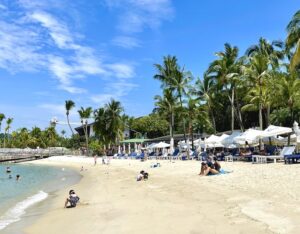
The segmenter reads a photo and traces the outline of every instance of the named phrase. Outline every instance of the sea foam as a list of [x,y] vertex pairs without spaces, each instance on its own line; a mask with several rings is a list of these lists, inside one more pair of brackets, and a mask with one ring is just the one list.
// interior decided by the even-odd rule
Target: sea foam
[[23,215],[26,213],[26,209],[27,209],[31,206],[47,198],[48,194],[42,191],[39,191],[38,193],[34,195],[29,197],[22,201],[17,203],[14,207],[10,208],[4,215],[0,217],[0,230],[4,229],[6,227],[11,224],[20,220],[22,215]]

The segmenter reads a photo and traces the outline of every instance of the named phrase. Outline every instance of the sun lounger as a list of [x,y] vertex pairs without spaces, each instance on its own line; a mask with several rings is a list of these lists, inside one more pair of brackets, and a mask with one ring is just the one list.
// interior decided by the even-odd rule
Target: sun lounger
[[295,150],[295,146],[291,147],[290,147],[291,149],[290,150],[285,152],[284,155],[284,160],[285,164],[296,163],[300,158],[300,154],[293,154],[294,150]]
[[267,163],[269,159],[269,161],[274,161],[272,162],[276,163],[278,159],[279,160],[285,159],[286,156],[290,155],[294,152],[295,148],[295,146],[287,146],[289,147],[284,147],[280,153],[280,155],[272,155],[268,156],[262,155],[253,155],[252,159],[252,163]]

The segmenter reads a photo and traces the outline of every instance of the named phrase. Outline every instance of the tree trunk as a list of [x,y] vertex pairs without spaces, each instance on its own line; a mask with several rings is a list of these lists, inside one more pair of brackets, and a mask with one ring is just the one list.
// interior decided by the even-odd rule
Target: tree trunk
[[67,121],[70,129],[72,133],[73,136],[74,134],[74,133],[69,121],[69,115],[67,115]]
[[260,130],[263,130],[263,124],[262,109],[262,99],[261,101],[262,97],[262,92],[261,81],[261,77],[259,80],[259,89],[260,87],[259,93],[260,97],[259,98],[259,122]]
[[234,128],[234,94],[235,96],[234,92],[234,88],[232,88],[231,104],[231,132],[233,132]]
[[235,92],[235,98],[236,106],[235,110],[236,108],[236,113],[238,117],[238,121],[240,126],[241,131],[244,132],[244,128],[242,116],[241,110],[237,95],[237,92]]
[[[186,139],[186,128],[185,117],[183,117],[183,123],[184,137],[185,142],[187,142]],[[182,98],[180,93],[179,97],[182,110],[183,109]]]
[[87,122],[85,125],[86,129],[85,133],[86,131],[86,144],[87,152],[87,156],[89,156],[89,142],[88,135],[87,126]]

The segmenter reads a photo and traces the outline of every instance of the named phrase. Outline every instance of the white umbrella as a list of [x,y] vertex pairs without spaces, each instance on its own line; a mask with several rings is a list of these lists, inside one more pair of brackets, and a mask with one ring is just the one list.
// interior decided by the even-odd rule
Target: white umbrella
[[281,135],[285,134],[292,133],[292,128],[278,126],[270,125],[269,127],[264,130],[261,136],[262,137],[269,137]]
[[211,135],[210,137],[205,140],[205,143],[206,147],[211,148],[223,147],[225,146],[221,143],[221,139],[220,139],[221,137],[215,135]]
[[248,130],[241,134],[241,135],[234,138],[234,143],[241,145],[245,145],[247,140],[248,144],[254,145],[252,144],[257,144],[259,140],[260,136],[262,136],[263,132],[264,131],[252,129],[248,129]]
[[153,148],[165,148],[170,147],[170,144],[168,144],[164,142],[160,142],[156,144]]
[[234,142],[235,137],[240,136],[241,134],[241,132],[239,131],[233,131],[231,135],[227,136],[226,138],[224,137],[221,141],[222,144],[227,148],[228,148],[228,146],[233,144]]
[[172,137],[170,140],[170,154],[173,154],[174,150],[174,140]]

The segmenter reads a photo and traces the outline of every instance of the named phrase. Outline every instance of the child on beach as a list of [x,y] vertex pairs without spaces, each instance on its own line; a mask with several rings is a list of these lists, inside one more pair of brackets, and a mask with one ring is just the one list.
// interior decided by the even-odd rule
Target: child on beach
[[[64,208],[71,208],[76,207],[77,204],[80,198],[77,195],[74,190],[70,190],[69,193],[69,198],[66,199],[65,203]],[[70,203],[70,204],[68,207],[67,204]]]

